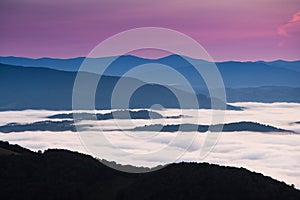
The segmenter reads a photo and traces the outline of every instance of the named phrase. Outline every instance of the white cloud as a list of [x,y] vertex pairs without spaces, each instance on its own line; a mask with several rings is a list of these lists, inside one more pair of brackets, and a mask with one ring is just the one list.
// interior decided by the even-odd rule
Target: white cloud
[[[148,132],[138,133],[132,132],[130,137],[121,131],[104,132],[111,143],[99,146],[99,142],[96,137],[99,132],[93,131],[87,131],[83,133],[65,132],[29,132],[0,134],[0,140],[4,140],[19,144],[30,149],[35,150],[53,148],[63,148],[87,153],[96,152],[102,152],[97,156],[110,160],[117,160],[119,163],[152,166],[168,162],[173,155],[179,156],[183,151],[185,154],[177,161],[192,161],[216,163],[217,164],[243,167],[295,185],[300,189],[300,134],[265,133],[243,132],[223,133],[214,149],[203,160],[199,160],[199,151],[207,133],[196,134],[197,137],[189,150],[185,150],[190,141],[186,135],[190,136],[194,133],[179,133],[182,137],[178,138],[164,153],[159,153],[148,156],[149,152],[154,152],[166,147],[174,138],[177,133],[161,133],[147,139],[132,137],[132,135],[144,136],[148,134],[154,134]],[[275,103],[271,104],[257,103],[236,103],[233,105],[246,107],[245,111],[226,111],[225,123],[240,121],[253,121],[272,125],[280,128],[292,130],[300,132],[300,124],[291,124],[291,122],[300,121],[300,104],[292,103]],[[192,116],[183,119],[147,120],[136,120],[130,125],[128,120],[118,120],[118,124],[121,124],[121,128],[132,128],[137,124],[141,126],[154,123],[172,124],[176,124],[184,122],[205,124],[210,124],[213,110],[200,110],[200,112],[193,110],[185,110],[185,115]],[[47,116],[59,113],[63,111],[20,111],[0,112],[0,125],[12,122],[18,122],[23,123],[44,120]],[[94,125],[98,123],[105,129],[118,129],[113,119],[99,122],[85,121],[82,123],[90,123]],[[82,138],[80,138],[80,133],[91,138],[91,142],[88,150],[82,143]],[[177,109],[158,111],[169,116],[177,115],[182,112]]]

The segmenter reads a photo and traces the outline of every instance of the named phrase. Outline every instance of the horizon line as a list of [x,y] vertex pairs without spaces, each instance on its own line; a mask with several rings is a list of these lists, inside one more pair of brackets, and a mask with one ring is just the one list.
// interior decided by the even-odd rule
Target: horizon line
[[[187,58],[205,61],[211,62],[210,61],[199,58],[190,58],[192,57],[176,54],[170,54],[165,56],[157,57],[152,57],[140,56],[132,54],[125,54],[123,55],[114,55],[102,57],[89,57],[85,56],[65,57],[46,57],[48,56],[42,57],[27,57],[23,56],[7,55],[0,55],[0,58],[20,58],[36,60],[45,59],[50,59],[65,60],[82,58],[87,59],[85,58],[96,59],[115,57],[130,56],[135,57],[140,59],[151,60],[158,60],[170,57],[170,56],[174,56],[187,57]],[[212,61],[217,63],[226,62],[276,62],[280,61],[289,62],[295,62],[300,61],[300,57],[298,60],[287,60],[280,58],[273,60],[252,59],[246,60],[229,60],[231,59],[225,60],[216,60],[212,59]]]

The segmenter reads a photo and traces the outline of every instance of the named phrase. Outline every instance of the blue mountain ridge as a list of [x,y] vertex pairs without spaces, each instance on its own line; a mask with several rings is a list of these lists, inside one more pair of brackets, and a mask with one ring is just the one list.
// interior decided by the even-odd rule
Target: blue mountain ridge
[[[279,61],[267,62],[262,61],[252,62],[240,62],[236,61],[216,62],[216,65],[222,76],[226,88],[243,88],[250,87],[273,86],[300,87],[300,61],[287,61],[277,60]],[[172,55],[157,59],[150,59],[142,58],[130,55],[123,56],[117,57],[93,58],[86,58],[92,63],[96,63],[100,66],[109,59],[116,58],[116,59],[105,72],[105,75],[112,76],[121,76],[126,72],[140,65],[147,64],[160,64],[169,66],[185,76],[192,84],[194,88],[206,88],[205,82],[201,79],[191,64],[187,62],[184,58],[178,55]],[[41,58],[37,59],[16,57],[0,57],[0,63],[5,64],[29,67],[42,67],[54,69],[62,71],[70,71],[74,72],[78,71],[85,57],[63,59],[53,58]],[[206,61],[198,59],[193,59],[200,66],[208,62]],[[151,73],[151,69],[144,72],[147,73]]]
[[[28,67],[15,66],[0,64],[0,92],[1,96],[0,101],[0,110],[16,110],[33,109],[68,110],[72,109],[72,95],[74,82],[77,74],[76,72],[72,72],[60,71],[48,68]],[[159,104],[167,108],[181,108],[175,95],[166,87],[161,85],[145,83],[137,79],[126,77],[122,80],[129,85],[143,85],[134,92],[131,97],[129,103],[129,108],[149,108],[155,104]],[[111,100],[113,91],[115,86],[120,79],[120,77],[112,76],[102,76],[97,87],[95,97],[95,109],[112,109]],[[211,99],[206,96],[198,93],[196,97],[199,103],[200,108],[211,109]],[[190,100],[193,94],[185,91],[173,88],[179,94]],[[87,79],[96,79],[99,75],[85,72],[79,72],[84,74]],[[227,105],[227,109],[240,110],[242,108]],[[92,109],[88,106],[84,106],[79,109]],[[112,107],[115,109],[123,109],[128,107]],[[187,106],[183,108],[195,108]],[[79,92],[86,92],[84,91],[76,91]],[[225,102],[220,103],[224,104]]]
[[[0,63],[8,63],[12,65],[0,64],[0,91],[2,95],[0,109],[30,109],[31,107],[36,109],[51,108],[55,109],[66,108],[70,109],[70,105],[72,88],[76,74],[81,64],[85,58],[81,57],[68,59],[46,58],[35,59],[15,57],[0,57]],[[222,76],[227,97],[227,102],[300,102],[300,78],[299,65],[300,61],[279,61],[267,62],[262,61],[252,62],[238,62],[234,61],[222,62],[217,62],[216,65]],[[144,81],[138,79],[143,76],[156,76],[160,75],[163,79],[167,80],[172,87],[185,93],[188,92],[185,86],[168,76],[168,71],[163,69],[158,71],[156,66],[166,65],[175,71],[183,75],[190,83],[198,95],[202,97],[201,101],[205,108],[209,108],[209,93],[206,85],[203,79],[185,58],[177,55],[172,55],[158,59],[147,59],[129,55],[118,57],[109,67],[104,73],[104,79],[109,80],[104,82],[111,82],[106,89],[102,90],[101,98],[107,97],[103,100],[104,108],[108,108],[109,97],[107,98],[109,92],[118,80],[125,73],[141,65],[148,64],[148,68],[132,78],[129,75],[126,79],[141,83]],[[139,93],[149,92],[155,94],[163,92],[166,96],[157,103],[161,103],[169,107],[178,107],[178,102],[169,99],[174,99],[174,95],[161,86],[148,84],[139,89]],[[156,101],[155,95],[139,95],[134,102],[135,107],[143,107],[148,106]],[[115,57],[108,57],[104,58],[87,58],[88,62],[101,66],[102,64]],[[193,59],[193,62],[200,66],[209,63],[206,61],[197,59]],[[46,104],[49,106],[36,106],[40,104]],[[54,103],[58,105],[50,105]]]

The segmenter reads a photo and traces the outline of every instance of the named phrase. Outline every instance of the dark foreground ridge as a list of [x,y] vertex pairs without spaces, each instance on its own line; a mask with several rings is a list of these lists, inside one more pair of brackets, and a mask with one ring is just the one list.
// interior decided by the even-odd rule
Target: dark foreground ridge
[[281,199],[288,200],[295,199],[300,199],[300,191],[284,183],[258,173],[251,172],[243,168],[227,167],[204,163],[187,163],[171,164],[160,170],[142,174],[132,174],[116,171],[106,166],[90,156],[65,150],[48,150],[43,153],[34,153],[15,145],[13,146],[4,142],[0,142],[0,186],[1,190],[0,195],[0,199],[28,199],[32,200],[37,199],[70,199],[74,200],[79,199],[134,199],[198,199]]

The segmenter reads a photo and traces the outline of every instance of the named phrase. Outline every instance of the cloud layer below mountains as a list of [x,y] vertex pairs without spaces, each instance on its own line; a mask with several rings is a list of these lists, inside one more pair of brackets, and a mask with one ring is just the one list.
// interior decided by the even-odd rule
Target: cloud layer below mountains
[[[126,120],[84,121],[80,123],[92,125],[91,130],[81,133],[76,133],[67,131],[63,132],[30,132],[30,131],[18,133],[0,134],[0,140],[5,140],[25,147],[34,150],[53,148],[63,148],[93,154],[101,152],[95,156],[110,160],[115,160],[120,163],[149,166],[153,166],[166,163],[173,159],[177,162],[182,161],[208,162],[213,163],[247,168],[254,171],[259,172],[290,184],[294,184],[300,189],[300,134],[274,133],[240,132],[223,133],[218,137],[218,141],[211,152],[204,158],[200,159],[200,150],[205,140],[210,133],[164,133],[156,134],[152,132],[135,133],[118,131],[104,132],[108,143],[105,144],[97,142],[99,130],[97,127],[104,129],[125,129],[152,124],[167,124],[190,123],[211,124],[212,115],[217,111],[205,110],[201,110],[198,112],[194,110],[184,110],[185,117],[181,119]],[[224,119],[224,123],[243,121],[251,121],[271,125],[280,128],[294,131],[300,133],[300,124],[293,124],[293,122],[300,121],[300,114],[296,111],[300,111],[300,104],[292,103],[275,103],[271,104],[257,103],[235,103],[234,106],[241,106],[245,107],[245,111],[226,111]],[[68,113],[68,111],[62,111],[29,110],[25,111],[18,111],[0,112],[0,126],[11,122],[24,123],[46,120],[48,116],[60,113]],[[159,112],[165,116],[174,116],[183,113],[179,110],[164,110]],[[98,112],[105,113],[110,111],[100,111]],[[86,138],[92,139],[86,142]],[[167,147],[167,150],[161,150]],[[192,144],[187,148],[190,143]]]

